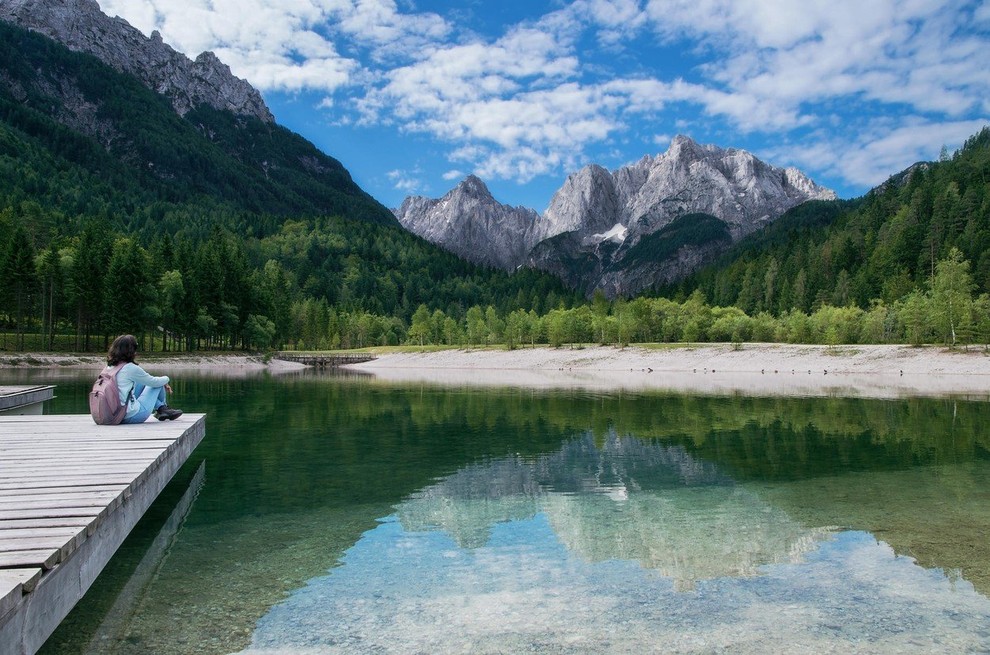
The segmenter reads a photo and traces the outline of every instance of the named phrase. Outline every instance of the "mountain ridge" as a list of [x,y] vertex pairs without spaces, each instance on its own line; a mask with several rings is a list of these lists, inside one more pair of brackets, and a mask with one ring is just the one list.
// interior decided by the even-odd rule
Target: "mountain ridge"
[[141,80],[148,88],[167,97],[178,114],[183,116],[200,104],[244,116],[252,116],[272,125],[276,120],[258,91],[247,82],[233,75],[228,67],[211,52],[202,52],[194,61],[165,44],[157,30],[147,37],[123,19],[106,15],[95,0],[0,0],[0,19],[4,20],[47,36],[74,51],[93,55],[120,72],[131,74]]
[[[139,198],[146,195],[158,202],[185,204],[194,199],[211,213],[223,216],[222,221],[237,221],[232,212],[245,211],[262,213],[268,230],[287,216],[333,215],[395,225],[393,214],[360,188],[341,164],[292,131],[251,114],[239,114],[213,106],[226,104],[218,98],[213,104],[202,102],[181,114],[171,98],[149,87],[147,81],[117,69],[92,54],[71,49],[39,31],[0,19],[0,118],[15,131],[10,138],[27,139],[112,189],[111,193]],[[175,221],[156,221],[155,231],[193,229],[173,212],[161,211]],[[103,212],[96,194],[82,194],[94,206],[73,206],[72,214]],[[77,6],[91,12],[92,0],[57,0],[57,8]],[[54,181],[42,175],[43,193],[55,198],[61,195]],[[8,17],[15,4],[12,0],[0,0],[0,11]],[[123,42],[105,46],[115,51],[126,47]],[[29,3],[17,0],[16,7],[28,7]],[[146,220],[124,217],[129,222]],[[55,20],[58,14],[43,14]],[[188,59],[183,65],[194,66]]]
[[[667,227],[683,215],[712,216],[725,224],[730,241],[734,243],[773,221],[789,209],[808,200],[835,200],[834,192],[818,185],[796,168],[779,168],[763,162],[745,150],[698,144],[687,136],[677,135],[665,153],[646,157],[611,172],[597,164],[588,165],[568,176],[543,213],[499,203],[486,191],[471,204],[451,202],[482,182],[472,175],[440,200],[412,196],[393,212],[406,229],[471,260],[511,270],[525,265],[554,273],[570,285],[590,295],[595,289],[603,289],[609,296],[630,295],[649,287],[672,282],[696,270],[719,253],[725,239],[719,229],[712,245],[693,241],[681,245],[688,250],[669,254],[680,263],[655,262],[654,271],[649,271],[651,263],[637,260],[638,274],[624,276],[623,258],[640,240]],[[571,232],[572,238],[557,238]]]

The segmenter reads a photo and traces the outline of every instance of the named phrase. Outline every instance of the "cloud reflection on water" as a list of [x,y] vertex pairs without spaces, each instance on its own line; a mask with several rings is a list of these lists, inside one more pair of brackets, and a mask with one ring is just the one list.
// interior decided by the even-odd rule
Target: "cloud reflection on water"
[[328,575],[314,579],[268,613],[259,623],[247,653],[510,652],[598,653],[603,652],[705,652],[724,647],[736,652],[875,652],[879,650],[974,652],[990,649],[990,602],[967,583],[921,567],[864,532],[804,527],[680,447],[613,434],[600,444],[589,434],[565,443],[559,451],[535,458],[507,457],[467,466],[406,499],[375,529],[365,533]]

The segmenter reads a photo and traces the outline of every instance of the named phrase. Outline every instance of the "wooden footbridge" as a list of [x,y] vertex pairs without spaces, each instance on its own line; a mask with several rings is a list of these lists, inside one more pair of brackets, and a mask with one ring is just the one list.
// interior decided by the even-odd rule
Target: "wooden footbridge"
[[87,590],[151,504],[205,435],[205,414],[187,414],[174,421],[112,426],[96,426],[89,415],[0,415],[0,618],[0,655],[33,655]]
[[295,362],[318,368],[334,368],[349,364],[363,363],[377,359],[375,355],[368,353],[314,353],[292,352],[279,352],[274,357],[281,360]]

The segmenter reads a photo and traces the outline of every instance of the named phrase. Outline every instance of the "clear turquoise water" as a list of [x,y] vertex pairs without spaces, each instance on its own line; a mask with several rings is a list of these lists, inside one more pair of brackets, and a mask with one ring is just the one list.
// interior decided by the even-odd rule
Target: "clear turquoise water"
[[[725,397],[388,385],[365,378],[314,374],[225,378],[179,375],[174,405],[209,415],[207,437],[85,598],[45,646],[43,653],[468,653],[835,652],[977,653],[990,651],[990,413],[986,403],[958,400],[876,400]],[[83,412],[89,375],[61,374],[51,412]],[[0,382],[38,382],[51,373],[7,373]]]

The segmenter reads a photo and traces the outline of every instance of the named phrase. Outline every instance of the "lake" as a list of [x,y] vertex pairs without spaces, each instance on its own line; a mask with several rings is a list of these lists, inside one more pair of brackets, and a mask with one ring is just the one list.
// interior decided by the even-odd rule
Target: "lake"
[[[990,651],[990,404],[961,398],[887,400],[686,395],[668,392],[620,393],[383,383],[367,376],[308,373],[281,376],[213,377],[183,373],[175,377],[174,406],[207,414],[207,437],[125,543],[96,584],[41,651],[46,655],[77,653],[468,653],[835,652],[977,653]],[[85,413],[88,372],[0,371],[0,383],[56,382],[49,413]]]

